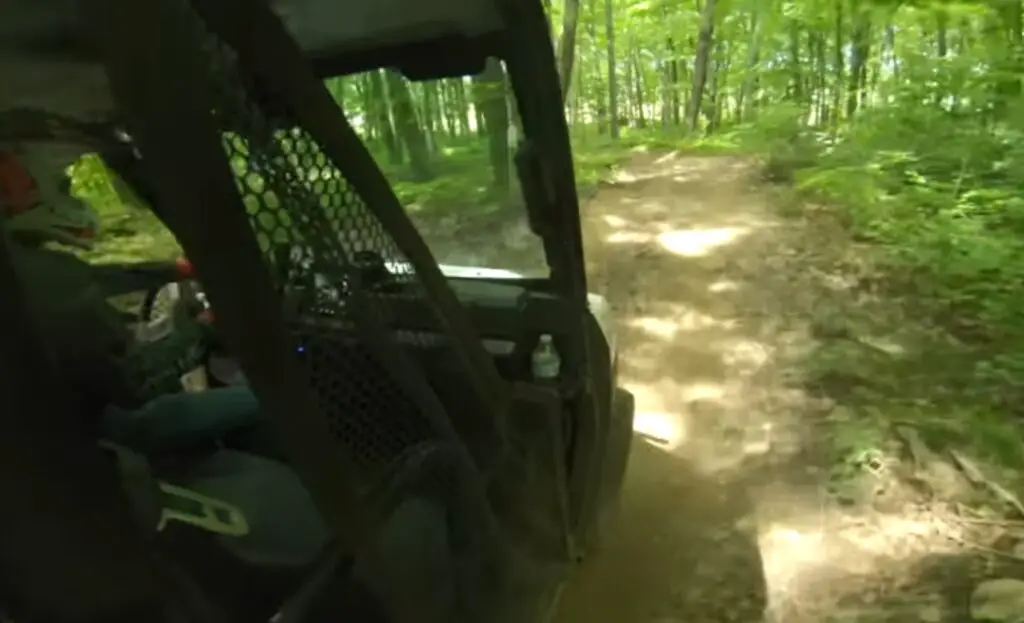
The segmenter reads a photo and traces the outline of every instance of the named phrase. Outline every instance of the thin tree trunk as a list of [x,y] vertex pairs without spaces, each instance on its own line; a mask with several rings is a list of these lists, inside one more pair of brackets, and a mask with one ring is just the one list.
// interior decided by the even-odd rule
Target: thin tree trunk
[[691,132],[696,130],[701,110],[701,104],[707,79],[709,59],[713,41],[715,11],[717,0],[707,0],[701,12],[701,24],[695,57],[692,86],[688,111],[687,127]]
[[748,55],[744,79],[737,98],[737,121],[744,121],[748,116],[747,107],[752,99],[754,82],[756,77],[760,54],[760,48],[764,23],[759,9],[755,8],[751,16],[751,39],[748,48]]
[[571,83],[574,61],[579,9],[579,0],[565,0],[562,32],[558,46],[559,69],[563,99],[566,103]]
[[613,0],[605,0],[605,26],[607,57],[608,93],[610,132],[613,139],[617,139],[619,135],[619,112],[616,73],[615,35],[614,23]]

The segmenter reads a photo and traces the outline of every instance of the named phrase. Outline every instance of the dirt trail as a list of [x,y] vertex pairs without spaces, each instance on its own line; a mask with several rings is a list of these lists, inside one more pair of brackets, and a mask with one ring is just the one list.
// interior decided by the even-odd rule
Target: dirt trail
[[[815,303],[792,286],[803,267],[785,259],[798,232],[773,212],[749,162],[732,158],[671,154],[639,154],[583,208],[592,289],[606,295],[621,318],[621,381],[637,396],[637,432],[618,525],[600,553],[585,563],[562,595],[557,623],[670,623],[783,621],[787,623],[864,620],[937,621],[933,596],[923,596],[909,607],[871,615],[882,597],[875,584],[889,583],[929,531],[914,517],[895,514],[884,519],[834,507],[822,489],[826,470],[817,443],[823,413],[834,407],[803,393],[791,365],[813,340],[800,312]],[[919,546],[935,552],[934,542]]]

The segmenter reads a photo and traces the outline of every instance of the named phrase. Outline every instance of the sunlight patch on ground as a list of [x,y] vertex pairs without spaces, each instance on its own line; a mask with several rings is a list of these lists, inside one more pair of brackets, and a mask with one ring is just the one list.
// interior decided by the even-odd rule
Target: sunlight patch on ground
[[621,228],[625,227],[630,223],[625,219],[616,215],[603,215],[602,219],[605,224],[611,227],[617,228]]
[[685,442],[686,432],[682,419],[678,415],[661,412],[637,411],[634,418],[634,432],[638,433],[646,442],[655,447],[668,451],[672,451],[678,448]]
[[632,183],[642,178],[632,174],[625,170],[618,170],[611,177],[611,182],[616,183]]
[[666,316],[644,316],[634,318],[626,322],[627,326],[641,330],[650,335],[667,340],[671,339],[681,332],[689,332],[712,328],[732,329],[737,323],[733,320],[721,320],[681,305]]
[[679,151],[672,151],[656,159],[654,163],[656,165],[662,165],[670,161],[677,159],[679,155]]
[[612,175],[609,181],[613,184],[624,184],[633,183],[655,179],[662,176],[662,172],[632,173],[625,170],[619,170]]
[[907,351],[906,347],[901,344],[896,342],[891,339],[883,337],[861,336],[860,341],[892,356],[898,356],[905,355]]
[[635,398],[636,410],[634,418],[634,431],[655,447],[671,452],[681,446],[687,439],[687,425],[682,413],[674,408],[678,403],[675,384],[636,384],[624,383],[623,385]]
[[687,402],[691,402],[699,400],[722,400],[726,395],[726,389],[721,384],[704,382],[702,383],[692,383],[681,388],[680,394],[682,399]]
[[659,235],[657,239],[661,246],[671,253],[686,257],[700,257],[706,255],[716,248],[730,244],[749,233],[749,228],[737,227],[726,227],[722,228],[676,230]]
[[627,324],[632,327],[641,329],[647,333],[665,339],[671,339],[679,329],[679,325],[675,322],[661,318],[651,317],[641,317],[630,320]]
[[691,172],[681,175],[676,175],[671,178],[675,182],[681,184],[690,183],[700,178],[698,172]]
[[[757,542],[760,550],[768,597],[768,611],[780,620],[819,621],[841,609],[845,599],[869,589],[885,590],[890,582],[899,582],[899,577],[912,578],[916,568],[927,556],[957,551],[956,538],[951,539],[947,526],[931,515],[920,511],[904,514],[879,514],[856,518],[832,512],[823,512],[821,508],[809,507],[798,522],[777,521],[763,516],[759,519]],[[766,515],[760,508],[757,515]],[[787,512],[797,515],[792,508]]]
[[769,348],[760,342],[742,339],[735,339],[723,347],[723,359],[724,363],[738,373],[745,375],[753,374],[765,366],[771,359]]
[[719,293],[734,292],[739,290],[740,286],[738,282],[730,280],[720,280],[713,283],[708,286],[708,291],[715,293]]
[[613,244],[630,244],[644,243],[650,241],[652,238],[651,234],[644,232],[637,232],[621,231],[611,234],[606,238],[606,242]]

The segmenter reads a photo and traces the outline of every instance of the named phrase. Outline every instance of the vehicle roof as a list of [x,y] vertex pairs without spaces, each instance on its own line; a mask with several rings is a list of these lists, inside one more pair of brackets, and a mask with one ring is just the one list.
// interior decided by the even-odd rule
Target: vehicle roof
[[[447,75],[458,73],[444,67],[452,56],[485,56],[494,50],[483,50],[480,44],[503,29],[497,0],[269,0],[295,38],[313,62],[319,73],[324,76],[368,70],[376,67],[403,66],[407,60],[418,67],[413,73]],[[95,59],[80,23],[80,0],[0,0],[0,55],[35,61],[42,59],[87,64]],[[423,47],[430,45],[435,53],[424,58]]]

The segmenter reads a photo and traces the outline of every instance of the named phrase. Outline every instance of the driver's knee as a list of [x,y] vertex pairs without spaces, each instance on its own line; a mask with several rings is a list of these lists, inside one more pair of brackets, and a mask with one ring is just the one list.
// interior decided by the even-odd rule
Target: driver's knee
[[108,439],[147,454],[157,453],[201,447],[218,441],[233,432],[259,426],[263,419],[258,401],[246,386],[213,389],[197,393],[185,392],[161,396],[136,409],[125,409],[111,406],[106,409],[101,422],[101,434]]

